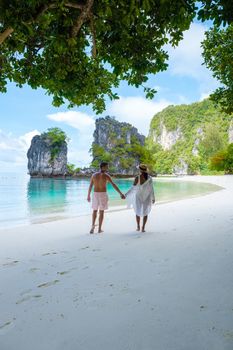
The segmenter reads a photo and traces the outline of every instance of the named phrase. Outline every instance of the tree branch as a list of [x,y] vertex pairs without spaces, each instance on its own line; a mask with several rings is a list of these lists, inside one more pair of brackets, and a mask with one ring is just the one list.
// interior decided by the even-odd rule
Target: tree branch
[[[39,17],[44,14],[47,10],[54,8],[58,8],[56,7],[60,6],[56,3],[52,3],[48,5],[44,5],[39,8],[36,15],[34,16],[33,21],[38,21]],[[77,3],[72,2],[68,1],[64,3],[64,6],[79,9],[83,9],[85,7],[85,3],[84,1],[80,1]]]
[[95,58],[96,58],[97,51],[96,46],[96,33],[94,19],[93,14],[91,14],[90,17],[90,26],[92,37],[92,45],[93,43],[92,50],[92,57]]
[[39,18],[39,17],[45,13],[48,9],[55,8],[57,7],[57,4],[52,3],[48,5],[44,5],[40,6],[35,16],[34,15],[32,21],[31,21],[28,23],[37,22]]
[[13,28],[11,27],[9,27],[6,29],[1,33],[0,34],[0,45],[4,42],[7,37],[13,32]]
[[83,1],[79,1],[79,3],[66,2],[65,5],[65,6],[78,9],[83,9],[85,5],[85,2]]
[[90,16],[91,9],[93,5],[94,1],[95,0],[87,0],[86,4],[83,8],[81,13],[77,19],[76,22],[73,27],[71,33],[72,37],[76,37],[78,34],[83,24]]
[[[77,36],[82,25],[87,19],[89,17],[92,6],[93,6],[94,0],[88,0],[85,2],[82,0],[80,0],[77,2],[68,1],[64,3],[64,6],[77,9],[82,10],[75,24],[72,29],[72,35],[73,37]],[[51,3],[47,5],[40,6],[36,14],[34,15],[32,20],[27,22],[29,24],[33,23],[38,21],[40,16],[42,16],[47,10],[58,7],[58,3]],[[6,38],[15,30],[11,27],[10,27],[6,29],[1,33],[0,34],[0,46],[6,39]],[[93,44],[94,42],[96,40],[93,40]]]

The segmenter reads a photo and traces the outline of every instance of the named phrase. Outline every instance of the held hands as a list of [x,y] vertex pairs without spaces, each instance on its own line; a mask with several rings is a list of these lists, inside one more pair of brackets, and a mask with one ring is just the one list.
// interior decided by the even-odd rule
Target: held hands
[[121,193],[121,195],[120,193],[121,199],[125,199],[126,198],[124,194]]
[[156,203],[155,202],[154,198],[152,201],[152,204]]

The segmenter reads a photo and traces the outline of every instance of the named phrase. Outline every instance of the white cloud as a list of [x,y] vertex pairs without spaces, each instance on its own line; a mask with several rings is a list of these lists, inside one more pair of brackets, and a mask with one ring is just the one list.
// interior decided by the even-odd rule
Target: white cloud
[[66,112],[60,112],[53,114],[49,114],[47,117],[51,120],[55,121],[62,122],[75,128],[82,132],[84,131],[84,132],[90,129],[90,128],[94,128],[94,124],[95,122],[92,116],[88,115],[88,114],[77,111],[68,111]]
[[202,55],[201,43],[204,39],[204,34],[207,29],[204,25],[197,23],[193,23],[190,28],[190,29],[184,32],[184,37],[183,39],[176,48],[168,47],[168,52],[170,57],[169,62],[170,72],[175,75],[188,76],[194,77],[196,79],[200,79],[200,68],[205,70],[205,69],[202,65],[203,60]]
[[19,141],[21,145],[22,149],[26,150],[27,151],[30,146],[32,138],[36,135],[40,135],[40,132],[38,130],[35,130],[31,131],[19,137]]
[[203,100],[208,98],[209,97],[211,92],[203,92],[202,94],[201,92],[200,101],[204,101]]
[[211,71],[206,68],[203,64],[204,60],[202,56],[202,50],[201,43],[205,37],[205,33],[208,29],[205,25],[198,23],[193,23],[190,27],[190,29],[184,32],[184,37],[183,39],[176,48],[169,46],[167,48],[169,55],[169,66],[168,71],[171,75],[183,77],[187,77],[195,79],[199,84],[200,95],[209,91],[213,91],[219,85],[216,79],[212,77]]
[[27,151],[30,146],[31,140],[33,136],[40,134],[39,130],[34,130],[24,134],[18,137],[15,136],[11,133],[6,133],[0,129],[0,161],[1,167],[3,171],[15,170],[18,166],[26,166],[27,162],[27,158],[26,155]]
[[69,162],[74,164],[78,167],[84,167],[89,166],[92,160],[92,158],[89,152],[88,151],[91,146],[91,143],[90,145],[86,145],[86,150],[81,150],[78,148],[73,147],[71,150],[69,147],[68,154],[68,158]]
[[117,120],[131,123],[134,126],[138,129],[141,134],[148,135],[149,127],[152,117],[157,113],[172,103],[167,100],[163,99],[157,101],[153,100],[149,100],[145,98],[140,96],[137,97],[133,96],[128,97],[122,97],[118,100],[113,101],[112,103],[107,106],[106,114],[112,115],[116,116]]

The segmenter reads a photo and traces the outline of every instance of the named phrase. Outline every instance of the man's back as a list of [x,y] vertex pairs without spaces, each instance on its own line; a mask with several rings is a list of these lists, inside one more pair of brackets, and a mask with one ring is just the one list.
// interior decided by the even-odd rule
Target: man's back
[[96,172],[98,173],[93,174],[92,178],[94,187],[94,192],[106,192],[106,187],[109,176],[105,173],[101,172]]

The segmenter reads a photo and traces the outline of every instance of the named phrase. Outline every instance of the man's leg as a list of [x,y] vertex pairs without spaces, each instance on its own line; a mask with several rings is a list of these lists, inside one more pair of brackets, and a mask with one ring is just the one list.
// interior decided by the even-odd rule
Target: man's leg
[[140,231],[140,216],[138,216],[136,215],[137,229],[137,231]]
[[92,227],[90,231],[91,235],[92,234],[94,233],[95,223],[97,216],[97,210],[93,210],[92,219]]
[[145,227],[148,217],[149,216],[145,216],[144,215],[143,220],[142,232],[145,232]]
[[102,225],[104,217],[104,210],[99,210],[99,227],[98,231],[99,233],[103,232],[102,229]]

